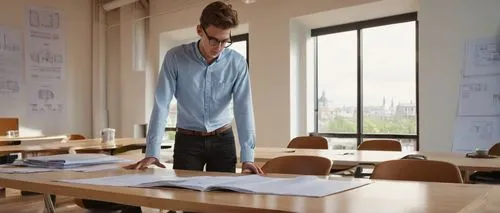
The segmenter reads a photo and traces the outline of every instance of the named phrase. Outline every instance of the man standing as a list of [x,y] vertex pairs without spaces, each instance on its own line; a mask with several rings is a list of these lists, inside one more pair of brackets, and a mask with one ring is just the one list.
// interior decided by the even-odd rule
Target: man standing
[[226,172],[235,172],[236,166],[236,153],[235,142],[231,124],[233,117],[230,113],[230,102],[233,101],[233,108],[236,121],[241,149],[240,158],[243,172],[250,173],[262,174],[262,170],[254,164],[255,129],[248,66],[244,57],[235,51],[227,48],[231,43],[231,30],[238,26],[237,12],[230,5],[220,1],[216,1],[206,6],[201,14],[200,23],[196,29],[200,39],[196,42],[175,47],[168,51],[164,59],[156,88],[154,105],[149,124],[147,139],[146,157],[137,163],[126,167],[132,169],[143,169],[152,164],[163,167],[159,160],[162,140],[170,103],[173,96],[177,99],[178,116],[174,150],[174,169],[201,170],[205,167],[207,171]]

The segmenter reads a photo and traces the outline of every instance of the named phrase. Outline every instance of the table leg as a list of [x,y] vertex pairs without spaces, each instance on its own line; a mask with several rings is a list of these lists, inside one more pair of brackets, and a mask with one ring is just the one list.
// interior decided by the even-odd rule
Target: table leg
[[47,213],[53,213],[57,212],[55,210],[54,203],[52,202],[51,195],[49,194],[44,194],[45,211]]
[[460,173],[462,173],[462,178],[465,184],[466,183],[470,183],[470,179],[469,178],[472,172],[468,170],[464,170]]

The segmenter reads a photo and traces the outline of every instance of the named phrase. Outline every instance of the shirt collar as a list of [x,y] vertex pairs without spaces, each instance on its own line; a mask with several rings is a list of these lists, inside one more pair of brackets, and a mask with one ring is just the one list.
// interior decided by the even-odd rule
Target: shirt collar
[[[201,53],[199,49],[199,44],[200,40],[196,41],[198,42],[193,42],[193,49],[194,47],[196,57],[201,60],[205,62],[205,59]],[[215,60],[215,62],[219,62],[224,56],[225,52],[225,48],[224,48],[219,55]]]

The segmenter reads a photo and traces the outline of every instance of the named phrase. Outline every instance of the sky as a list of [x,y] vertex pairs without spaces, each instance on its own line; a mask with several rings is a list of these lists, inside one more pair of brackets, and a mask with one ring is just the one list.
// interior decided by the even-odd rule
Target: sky
[[[363,90],[364,96],[363,101],[365,106],[380,106],[384,97],[389,104],[393,99],[395,103],[416,103],[416,97],[415,46],[415,22],[402,23],[364,29],[361,34],[362,41]],[[357,38],[356,31],[349,31],[340,33],[318,36],[318,95],[322,95],[323,90],[333,107],[356,106],[357,78]]]

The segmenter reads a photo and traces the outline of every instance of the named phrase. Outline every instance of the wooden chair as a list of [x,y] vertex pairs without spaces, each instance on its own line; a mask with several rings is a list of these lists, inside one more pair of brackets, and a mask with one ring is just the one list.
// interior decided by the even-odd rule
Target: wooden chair
[[287,148],[308,149],[328,149],[328,142],[326,138],[319,136],[300,136],[292,139],[289,143],[287,147]]
[[447,162],[427,160],[403,159],[405,160],[392,160],[383,162],[375,166],[375,168],[371,176],[371,179],[398,180],[416,181],[433,182],[460,183],[464,183],[459,168],[455,165]]
[[490,148],[488,152],[489,155],[493,155],[500,156],[500,143],[497,143],[491,147]]
[[0,136],[5,136],[7,135],[7,131],[12,130],[19,130],[19,122],[18,118],[0,118]]
[[[358,150],[373,151],[402,151],[402,147],[400,142],[396,140],[386,139],[374,139],[372,140],[367,140],[363,142],[358,146]],[[375,165],[371,164],[363,164],[358,166],[357,166],[354,172],[354,176],[358,178],[359,178],[372,175],[369,173],[363,173],[363,167],[372,167]]]
[[363,150],[382,151],[402,151],[402,147],[400,142],[396,140],[384,139],[380,139],[375,140],[367,140],[363,142],[358,146],[358,150]]
[[329,175],[332,165],[332,161],[327,158],[316,156],[308,156],[294,155],[292,156],[284,156],[275,158],[268,161],[262,166],[262,170],[266,173],[294,174],[301,175]]
[[78,134],[71,134],[69,135],[68,136],[68,140],[85,140],[86,138],[85,136]]
[[[19,130],[19,119],[17,118],[0,118],[0,136],[5,136],[7,135],[7,131],[14,130]],[[0,155],[0,164],[4,164],[11,163],[16,159],[17,159],[17,155]],[[17,145],[21,143],[20,141],[10,141],[6,142],[0,142],[0,145]]]

